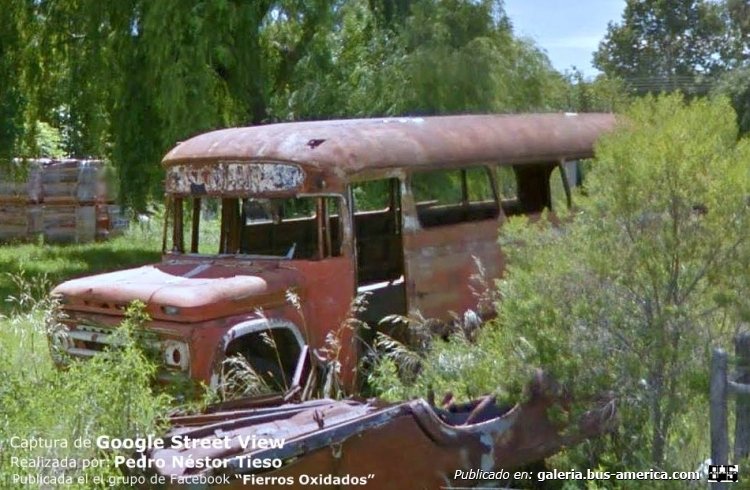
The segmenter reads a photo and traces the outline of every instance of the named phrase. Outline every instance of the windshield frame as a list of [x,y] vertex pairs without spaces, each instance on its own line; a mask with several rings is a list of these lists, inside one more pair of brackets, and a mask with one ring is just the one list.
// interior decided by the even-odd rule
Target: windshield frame
[[[165,202],[165,213],[162,246],[163,255],[172,259],[179,257],[194,258],[233,258],[249,260],[322,260],[327,258],[352,255],[352,219],[349,205],[345,195],[331,192],[297,193],[283,198],[278,195],[249,195],[241,197],[231,197],[195,195],[167,194]],[[313,216],[308,217],[315,220],[318,252],[315,257],[298,258],[293,256],[244,253],[239,250],[240,236],[247,223],[243,223],[244,212],[236,213],[224,211],[230,207],[240,207],[244,200],[253,199],[274,199],[303,199],[310,198],[316,200]],[[204,198],[215,198],[221,199],[219,214],[221,235],[219,242],[219,250],[215,252],[199,252],[200,242],[201,204]],[[338,235],[335,242],[338,246],[337,250],[332,250],[330,232],[323,223],[321,208],[328,217],[339,217]],[[338,213],[328,214],[326,205],[320,205],[328,199],[337,199]],[[185,226],[190,226],[190,242],[188,248],[185,239]],[[191,223],[186,223],[185,208],[186,200],[191,218]],[[288,218],[280,222],[287,223],[297,218]],[[262,224],[274,222],[270,220]],[[232,253],[227,250],[237,250]]]

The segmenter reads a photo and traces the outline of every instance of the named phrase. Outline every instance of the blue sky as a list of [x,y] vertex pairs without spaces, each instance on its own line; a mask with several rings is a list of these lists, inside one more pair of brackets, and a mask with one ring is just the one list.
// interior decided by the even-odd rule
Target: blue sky
[[598,71],[591,65],[592,55],[606,32],[607,24],[611,21],[619,23],[625,6],[625,0],[504,0],[504,8],[513,23],[515,34],[532,39],[536,45],[546,51],[554,67],[562,72],[573,65],[582,70],[587,77],[596,75]]

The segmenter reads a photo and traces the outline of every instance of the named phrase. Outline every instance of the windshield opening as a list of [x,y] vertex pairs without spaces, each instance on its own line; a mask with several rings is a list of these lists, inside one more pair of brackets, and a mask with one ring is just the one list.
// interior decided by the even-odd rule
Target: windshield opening
[[174,197],[169,204],[168,232],[166,236],[165,250],[174,253],[207,254],[241,254],[260,258],[299,259],[314,260],[341,255],[342,231],[340,224],[341,196],[328,195],[285,198],[262,198],[258,197],[238,198]]

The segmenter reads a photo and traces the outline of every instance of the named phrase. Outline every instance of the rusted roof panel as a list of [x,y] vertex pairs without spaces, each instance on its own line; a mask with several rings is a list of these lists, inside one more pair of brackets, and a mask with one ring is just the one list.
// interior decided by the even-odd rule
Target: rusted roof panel
[[592,157],[594,141],[603,133],[614,128],[615,120],[613,114],[559,114],[483,115],[339,120],[285,123],[251,127],[223,129],[199,135],[179,144],[166,155],[162,163],[168,167],[181,164],[255,160],[260,161],[299,162],[319,167],[323,172],[341,177],[351,176],[363,171],[408,166],[416,168],[479,162],[519,163],[552,161],[562,158],[570,159]]

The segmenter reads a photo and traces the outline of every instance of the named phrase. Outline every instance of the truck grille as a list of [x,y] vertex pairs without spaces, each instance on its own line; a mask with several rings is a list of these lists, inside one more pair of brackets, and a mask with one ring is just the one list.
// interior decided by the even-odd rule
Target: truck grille
[[[82,324],[77,324],[66,331],[61,330],[50,334],[50,340],[53,357],[58,364],[64,364],[63,353],[78,358],[89,358],[104,351],[108,347],[116,346],[121,344],[121,340],[114,334],[112,329]],[[152,334],[145,331],[141,337],[142,344],[159,355],[165,367],[186,371],[189,367],[189,349],[186,343],[178,340],[159,340]]]

